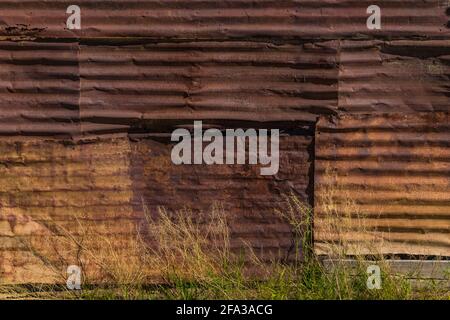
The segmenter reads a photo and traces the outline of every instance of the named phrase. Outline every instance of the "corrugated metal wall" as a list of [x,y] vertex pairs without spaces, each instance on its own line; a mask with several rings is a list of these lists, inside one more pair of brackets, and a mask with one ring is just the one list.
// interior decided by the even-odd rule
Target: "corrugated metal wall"
[[[82,30],[66,30],[66,9],[73,1],[0,0],[0,150],[6,149],[0,160],[0,169],[4,174],[0,195],[2,245],[0,255],[1,281],[14,282],[46,281],[50,275],[19,241],[24,237],[51,251],[52,233],[44,223],[47,218],[55,218],[70,226],[78,215],[83,215],[120,246],[126,247],[143,218],[142,199],[154,212],[159,204],[176,209],[186,204],[203,211],[215,200],[223,201],[230,215],[236,217],[233,229],[235,245],[240,237],[271,255],[277,251],[287,254],[292,239],[288,227],[273,216],[273,209],[281,204],[283,193],[293,190],[304,201],[313,204],[314,144],[319,155],[322,151],[320,135],[314,139],[314,126],[319,116],[333,117],[343,113],[375,114],[450,111],[449,94],[450,38],[448,1],[439,0],[382,0],[376,2],[382,9],[382,30],[368,30],[366,9],[373,1],[253,0],[92,1],[80,0]],[[254,127],[279,128],[282,132],[280,173],[274,177],[258,177],[255,168],[243,166],[199,167],[176,167],[170,164],[168,137],[175,126],[188,126],[194,120],[202,120],[210,126],[222,128]],[[445,253],[445,233],[439,228],[438,239],[422,237],[419,245],[402,246],[404,252],[432,254]],[[436,180],[449,178],[443,163],[435,169]],[[448,218],[444,215],[433,224],[448,226]],[[411,207],[422,208],[420,200],[411,199]],[[318,178],[324,160],[319,159],[316,174]],[[73,248],[68,248],[68,255],[73,255]]]

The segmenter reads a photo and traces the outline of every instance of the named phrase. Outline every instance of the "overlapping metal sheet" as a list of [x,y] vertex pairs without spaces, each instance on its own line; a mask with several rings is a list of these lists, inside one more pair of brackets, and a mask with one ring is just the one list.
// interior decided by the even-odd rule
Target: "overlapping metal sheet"
[[[287,44],[279,45],[257,42],[202,42],[149,44],[126,46],[81,46],[80,53],[81,96],[80,100],[81,116],[82,120],[98,123],[99,131],[108,124],[117,124],[120,131],[124,125],[135,126],[140,122],[164,120],[205,119],[245,121],[296,121],[300,120],[314,122],[318,114],[330,114],[337,108],[337,94],[336,41],[295,45]],[[96,130],[93,126],[86,130]]]
[[450,40],[438,40],[416,41],[410,40],[388,41],[372,41],[341,41],[339,48],[339,110],[348,113],[377,113],[388,112],[392,113],[405,112],[417,112],[450,111],[449,97],[450,93]]
[[[382,0],[375,3],[382,8],[382,30],[368,30],[366,9],[373,1],[339,0],[238,0],[220,1],[214,0],[70,1],[0,0],[0,136],[11,136],[0,140],[0,206],[4,214],[0,218],[0,272],[5,282],[47,282],[54,276],[42,260],[23,244],[29,241],[51,255],[56,249],[66,257],[76,257],[76,248],[67,245],[49,226],[48,222],[55,220],[77,233],[77,220],[80,216],[90,228],[118,247],[130,250],[143,216],[143,202],[153,213],[160,205],[175,210],[185,206],[206,211],[214,201],[221,202],[233,220],[233,247],[242,249],[242,238],[262,255],[287,254],[292,248],[291,229],[272,214],[275,208],[282,205],[282,194],[293,191],[306,202],[316,201],[316,250],[325,253],[325,236],[319,232],[323,213],[319,207],[326,178],[324,167],[331,167],[338,176],[338,201],[350,193],[365,216],[365,223],[379,239],[392,234],[380,247],[386,253],[437,255],[448,256],[449,242],[449,96],[450,37],[448,0]],[[209,126],[222,128],[251,127],[279,128],[282,132],[280,173],[273,177],[260,177],[253,166],[174,166],[170,161],[170,145],[166,140],[175,127],[192,125],[193,120],[202,120]],[[81,31],[66,29],[67,7],[74,4],[81,6]],[[362,233],[354,229],[350,234],[357,244]],[[313,126],[319,116],[319,121],[314,145]],[[335,117],[340,113],[365,115]],[[312,187],[315,166],[316,189]],[[103,249],[96,241],[99,255]]]
[[290,121],[301,120],[313,122],[318,114],[333,112],[337,106],[336,42],[310,43],[301,45],[275,45],[267,43],[220,42],[207,42],[176,44],[152,44],[128,46],[79,46],[74,43],[40,43],[28,41],[24,42],[0,42],[2,80],[0,90],[0,132],[5,135],[46,135],[75,136],[83,133],[126,132],[152,121],[195,119],[206,119],[267,122],[285,120]]
[[[447,0],[380,0],[375,2],[368,0],[328,0],[324,1],[310,0],[184,0],[145,0],[141,1],[131,0],[80,0],[75,2],[68,0],[39,1],[31,0],[1,0],[0,5],[0,35],[6,37],[45,38],[90,38],[145,37],[175,39],[284,38],[324,38],[377,36],[390,37],[444,37],[449,35],[448,23]],[[366,26],[367,8],[375,3],[382,8],[382,30],[369,30]],[[82,30],[66,30],[67,7],[74,4],[79,5],[82,13]]]
[[339,112],[362,113],[436,111],[448,111],[450,44],[448,40],[412,41],[351,41],[347,40],[278,45],[265,42],[195,42],[107,46],[103,45],[80,45],[76,43],[0,42],[1,65],[1,133],[9,135],[78,135],[83,133],[126,132],[144,126],[148,123],[188,119],[207,119],[245,121],[315,121],[318,115]]
[[0,135],[63,135],[67,137],[79,132],[79,79],[78,56],[78,43],[45,43],[0,41]]
[[[326,253],[332,243],[345,244],[349,254],[355,254],[357,248],[368,254],[378,250],[386,254],[403,254],[433,256],[450,256],[450,115],[446,113],[425,113],[427,114],[344,115],[338,118],[321,118],[318,123],[316,132],[315,177],[315,247],[317,252]],[[341,228],[336,229],[336,225],[330,227],[330,223],[341,224]],[[369,242],[375,247],[369,248],[362,247]]]

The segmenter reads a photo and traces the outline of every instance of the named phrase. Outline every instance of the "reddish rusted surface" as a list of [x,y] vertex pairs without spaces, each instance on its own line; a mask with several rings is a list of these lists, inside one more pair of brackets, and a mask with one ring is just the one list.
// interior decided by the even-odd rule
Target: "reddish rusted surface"
[[264,177],[260,175],[258,166],[238,165],[225,165],[209,166],[205,165],[175,166],[170,159],[171,145],[166,142],[147,139],[132,145],[131,176],[133,183],[135,211],[141,212],[144,204],[152,215],[156,215],[159,206],[173,211],[185,207],[197,211],[210,212],[213,204],[221,204],[231,224],[232,249],[245,251],[249,245],[257,253],[266,258],[278,256],[287,257],[293,252],[292,228],[276,214],[275,209],[286,209],[286,197],[292,192],[303,201],[307,203],[311,200],[312,182],[313,140],[312,131],[291,135],[287,132],[280,140],[280,170],[275,177]]
[[318,114],[328,114],[337,109],[337,85],[336,42],[310,43],[299,45],[244,42],[213,42],[146,44],[127,46],[79,46],[73,43],[40,43],[28,42],[0,42],[0,59],[2,80],[0,84],[0,133],[7,135],[59,135],[72,136],[89,133],[129,132],[146,125],[151,131],[156,130],[149,123],[166,123],[172,121],[188,119],[204,119],[238,121],[291,121],[300,120],[314,122]]
[[[336,62],[337,42],[332,41],[297,45],[286,44],[280,45],[257,42],[202,42],[151,44],[124,46],[80,46],[81,97],[80,104],[82,119],[101,124],[115,124],[121,130],[123,124],[133,126],[150,121],[201,119],[268,122],[301,120],[314,122],[318,114],[330,114],[337,108],[337,81],[338,71]],[[99,124],[98,128],[90,126],[89,130],[103,129]]]
[[52,135],[75,136],[88,133],[93,134],[155,130],[174,121],[202,119],[221,121],[306,121],[314,123],[318,115],[342,113],[449,111],[448,86],[450,44],[448,40],[412,41],[352,41],[346,40],[282,45],[258,42],[201,42],[125,45],[80,45],[73,43],[0,42],[0,50],[2,79],[0,83],[1,133],[5,135]]
[[[341,37],[353,38],[370,36],[395,37],[448,37],[450,31],[446,27],[448,20],[446,0],[403,1],[393,0],[380,0],[375,3],[370,0],[342,0],[328,1],[306,0],[249,0],[229,1],[217,0],[195,1],[190,0],[162,1],[146,0],[142,1],[128,0],[99,1],[83,0],[75,1],[82,11],[82,30],[66,30],[66,9],[74,1],[44,1],[2,0],[0,4],[0,34],[7,38],[111,38],[124,37],[123,41],[129,41],[131,37],[145,37],[171,39],[221,39],[240,38],[244,39],[267,38],[289,39],[304,38],[314,38],[327,39]],[[366,27],[367,9],[373,3],[381,7],[383,16],[382,30],[370,30]]]
[[339,110],[350,113],[397,112],[415,112],[450,111],[449,93],[450,55],[450,40],[432,40],[422,41],[401,40],[397,41],[340,41],[339,54]]
[[80,131],[79,122],[79,89],[78,44],[72,43],[48,43],[0,41],[0,135],[55,135],[72,136]]

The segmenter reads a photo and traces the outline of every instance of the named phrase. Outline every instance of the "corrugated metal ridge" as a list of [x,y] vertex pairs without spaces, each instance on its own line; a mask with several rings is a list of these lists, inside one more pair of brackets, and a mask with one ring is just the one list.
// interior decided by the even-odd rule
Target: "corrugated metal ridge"
[[366,26],[366,8],[374,3],[369,0],[338,0],[332,1],[296,0],[244,0],[222,1],[212,0],[146,1],[126,0],[102,1],[80,0],[75,3],[82,8],[82,31],[67,30],[65,24],[67,17],[66,8],[74,3],[70,1],[1,0],[0,5],[1,16],[0,21],[0,36],[12,38],[92,38],[139,37],[185,39],[277,38],[310,38],[333,39],[339,37],[369,36],[374,37],[432,37],[441,38],[449,36],[447,4],[442,0],[426,0],[422,1],[410,0],[380,0],[376,2],[382,9],[383,26],[381,30],[368,30]]

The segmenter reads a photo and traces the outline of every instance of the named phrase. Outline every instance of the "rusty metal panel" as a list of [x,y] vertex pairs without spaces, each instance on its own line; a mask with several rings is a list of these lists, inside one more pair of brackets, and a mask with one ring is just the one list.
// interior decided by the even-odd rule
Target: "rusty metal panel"
[[450,40],[440,40],[414,41],[409,40],[389,41],[373,41],[341,41],[339,49],[339,110],[351,113],[413,112],[450,111],[449,97],[450,93]]
[[18,42],[0,41],[0,135],[62,135],[67,136],[79,131],[79,81],[78,58],[78,43],[52,43]]
[[139,122],[160,120],[207,119],[251,121],[291,121],[298,120],[315,121],[317,114],[332,113],[337,107],[337,94],[336,41],[296,45],[279,45],[257,42],[211,42],[146,44],[127,46],[80,46],[81,105],[81,120],[99,125],[84,126],[84,130],[123,130],[124,126],[132,126]]
[[148,44],[124,46],[80,46],[76,43],[65,43],[15,42],[5,41],[0,43],[0,59],[2,80],[0,84],[0,135],[76,136],[85,133],[127,132],[134,129],[174,120],[193,119],[206,119],[265,122],[302,120],[311,122],[315,121],[317,114],[330,113],[337,108],[337,93],[336,42],[307,43],[300,45],[278,45],[256,42],[211,42]]
[[[0,144],[0,196],[1,212],[0,219],[0,269],[1,283],[40,283],[53,282],[59,274],[55,270],[65,261],[60,271],[63,274],[68,265],[78,263],[79,249],[71,239],[71,236],[98,255],[107,253],[108,247],[101,239],[108,239],[114,248],[125,248],[131,254],[132,244],[139,218],[133,211],[132,200],[133,196],[132,183],[129,175],[130,147],[128,139],[121,139],[98,141],[91,143],[74,144],[67,141],[35,139],[1,139]],[[89,264],[89,253],[84,252],[82,259],[85,264]],[[61,232],[62,227],[68,232]]]
[[[138,231],[144,222],[144,209],[154,214],[159,205],[173,211],[189,207],[193,210],[209,213],[213,204],[218,203],[224,208],[231,225],[232,247],[239,251],[252,247],[259,256],[269,259],[275,256],[289,257],[293,239],[289,225],[275,214],[275,210],[283,207],[284,196],[294,189],[298,196],[306,202],[311,201],[313,130],[308,128],[285,129],[280,141],[280,172],[275,176],[260,176],[259,167],[244,165],[231,165],[209,166],[204,165],[176,166],[171,161],[171,142],[166,138],[121,137],[87,140],[77,143],[70,140],[46,140],[34,138],[2,138],[0,144],[0,188],[0,201],[2,213],[0,217],[0,274],[2,283],[45,283],[60,281],[54,267],[61,267],[62,274],[68,265],[83,262],[83,270],[89,274],[95,271],[92,255],[100,257],[110,254],[113,248],[115,254],[124,253],[128,260],[134,257]],[[83,243],[82,251],[71,238]]]
[[450,44],[448,40],[426,41],[332,41],[277,45],[264,42],[201,42],[144,44],[115,46],[97,45],[79,45],[75,43],[1,42],[0,47],[2,81],[0,87],[1,102],[0,133],[4,135],[75,135],[83,133],[126,132],[156,122],[189,119],[206,119],[267,122],[300,120],[314,122],[318,115],[334,113],[338,110],[349,113],[439,111],[448,111]]
[[[315,247],[317,252],[322,254],[329,252],[331,244],[343,239],[348,253],[353,254],[359,248],[370,253],[364,246],[369,240],[376,247],[371,250],[378,250],[386,254],[398,254],[450,256],[450,115],[446,113],[420,114],[345,115],[335,118],[322,117],[317,124],[316,138],[315,183]],[[340,230],[335,229],[337,223],[344,225]]]
[[370,0],[342,0],[328,1],[306,0],[240,0],[236,1],[210,0],[167,0],[161,1],[147,0],[143,1],[129,0],[80,0],[75,3],[81,7],[82,19],[82,30],[66,30],[66,8],[74,3],[68,0],[39,1],[29,0],[1,0],[0,5],[0,35],[9,38],[91,38],[144,37],[175,39],[214,39],[275,37],[280,38],[327,38],[363,36],[416,37],[444,37],[449,35],[448,22],[448,0],[380,0],[375,3],[382,8],[382,30],[368,30],[366,23],[368,15],[366,11],[369,6],[375,4]]
[[232,249],[246,251],[250,246],[261,258],[288,257],[292,253],[293,240],[291,227],[275,213],[275,209],[285,208],[286,197],[293,192],[306,203],[311,203],[313,148],[313,133],[310,128],[305,131],[284,130],[284,134],[280,139],[280,170],[277,175],[264,177],[259,174],[259,166],[237,165],[200,165],[176,166],[170,160],[171,144],[162,140],[146,139],[132,145],[131,175],[133,183],[135,211],[140,212],[144,203],[151,214],[156,214],[159,206],[172,210],[179,210],[186,207],[198,212],[209,213],[213,204],[218,203],[225,211],[230,222]]

